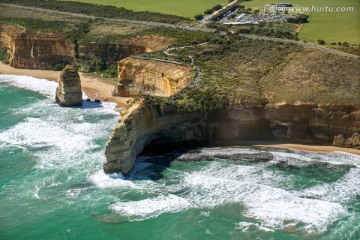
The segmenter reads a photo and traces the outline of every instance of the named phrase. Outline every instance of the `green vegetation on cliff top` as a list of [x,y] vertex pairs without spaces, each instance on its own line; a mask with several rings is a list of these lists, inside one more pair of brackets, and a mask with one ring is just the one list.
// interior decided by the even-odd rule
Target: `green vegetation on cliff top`
[[171,101],[188,110],[209,110],[225,108],[231,106],[254,105],[264,105],[268,103],[277,103],[282,102],[295,103],[299,102],[308,103],[342,104],[349,105],[360,105],[360,60],[352,59],[318,51],[306,49],[292,44],[282,44],[270,42],[245,39],[240,39],[233,36],[226,36],[222,37],[216,36],[206,44],[177,50],[172,52],[172,57],[160,53],[146,54],[159,58],[189,62],[186,56],[193,55],[196,65],[202,70],[197,86],[190,85],[173,99],[168,100],[164,99],[159,101]]
[[33,7],[43,8],[58,11],[76,13],[82,14],[89,15],[101,18],[114,18],[145,21],[170,23],[173,24],[186,21],[190,19],[174,15],[164,14],[153,12],[141,11],[143,12],[135,12],[131,10],[126,9],[122,7],[118,8],[114,6],[107,6],[95,4],[69,1],[45,0],[38,0],[34,1],[24,0],[0,0],[0,3],[5,3],[14,4]]
[[223,5],[227,3],[227,0],[181,0],[183,1],[175,0],[158,0],[154,1],[144,0],[120,0],[122,1],[114,0],[73,0],[77,2],[89,3],[122,7],[136,11],[142,11],[157,12],[165,14],[170,14],[189,18],[193,18],[197,14],[201,14],[207,9],[211,8],[219,4]]

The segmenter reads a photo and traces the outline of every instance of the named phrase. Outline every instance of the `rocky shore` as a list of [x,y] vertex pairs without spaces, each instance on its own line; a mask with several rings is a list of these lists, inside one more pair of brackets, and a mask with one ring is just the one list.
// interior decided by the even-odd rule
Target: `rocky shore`
[[[107,158],[104,168],[106,173],[116,172],[129,173],[135,161],[137,155],[141,153],[145,147],[150,149],[154,147],[166,148],[175,144],[184,146],[199,145],[235,145],[242,141],[280,141],[298,143],[331,145],[342,147],[360,148],[358,133],[360,125],[360,107],[346,105],[312,103],[301,103],[291,104],[285,103],[261,105],[238,105],[230,106],[226,109],[205,112],[199,111],[185,111],[175,104],[159,104],[140,101],[135,103],[123,112],[123,117],[112,133],[107,144],[105,153]],[[150,66],[156,66],[153,60],[142,60],[142,65],[146,67],[139,70],[136,63],[131,64],[132,60],[137,63],[138,59],[128,58],[119,63],[119,83],[125,82],[129,77],[124,72],[140,73],[147,76],[153,74],[161,75],[161,70]],[[158,84],[155,80],[143,85],[144,91]],[[137,92],[141,91],[141,84],[138,84]],[[169,64],[175,70],[176,66]]]

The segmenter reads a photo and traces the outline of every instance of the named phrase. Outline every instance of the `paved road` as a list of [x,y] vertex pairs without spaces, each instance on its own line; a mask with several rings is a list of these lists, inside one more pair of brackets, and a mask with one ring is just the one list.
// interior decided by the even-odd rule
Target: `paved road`
[[231,2],[224,6],[220,9],[207,16],[203,17],[205,18],[200,21],[204,24],[208,22],[207,21],[211,20],[210,19],[221,11],[225,9],[230,6],[235,5],[233,4],[237,3],[237,0],[235,0]]
[[[238,35],[245,38],[262,40],[274,42],[279,42],[289,44],[294,44],[305,47],[310,48],[329,53],[331,53],[351,58],[360,59],[360,56],[352,54],[347,53],[333,49],[323,47],[297,41],[284,39],[273,38],[262,36],[251,35],[243,34]],[[101,18],[109,21],[124,22],[139,24],[154,26],[172,28],[179,29],[183,29],[193,31],[211,32],[215,32],[215,30],[211,29],[197,28],[185,26],[171,24],[155,22],[139,21],[135,20],[121,19],[105,18]],[[97,17],[83,14],[64,12],[52,10],[23,6],[11,4],[0,3],[2,5],[11,7],[15,7],[29,10],[42,11],[50,13],[64,14],[69,16],[86,18],[91,19],[95,19],[100,17]]]

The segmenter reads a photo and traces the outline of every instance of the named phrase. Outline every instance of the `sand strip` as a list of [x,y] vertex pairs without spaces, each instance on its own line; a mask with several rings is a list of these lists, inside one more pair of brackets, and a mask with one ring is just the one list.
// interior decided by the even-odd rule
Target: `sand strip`
[[268,143],[264,144],[263,143],[259,144],[253,144],[253,146],[261,147],[280,148],[291,149],[304,151],[317,152],[331,152],[338,151],[350,153],[360,155],[360,150],[351,148],[344,148],[332,146],[313,145],[297,144],[291,144],[283,143],[275,144],[270,142],[267,144]]
[[[98,99],[102,101],[107,101],[117,103],[117,108],[121,108],[126,105],[126,101],[131,98],[116,97],[112,96],[112,92],[114,88],[114,85],[105,82],[99,78],[93,76],[85,73],[80,73],[81,79],[82,89],[90,99]],[[60,76],[61,71],[42,70],[24,69],[20,69],[14,68],[8,65],[6,65],[0,62],[0,74],[16,75],[20,75],[29,76],[42,79],[46,79],[54,81],[57,81],[59,74]]]

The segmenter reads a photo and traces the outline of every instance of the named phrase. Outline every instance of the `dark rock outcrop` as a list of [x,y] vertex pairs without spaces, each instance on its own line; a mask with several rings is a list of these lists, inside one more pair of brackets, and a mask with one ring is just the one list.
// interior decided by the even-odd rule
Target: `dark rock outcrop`
[[76,67],[72,65],[67,65],[63,70],[59,77],[59,85],[56,90],[56,102],[60,104],[58,105],[65,106],[78,106],[82,105],[82,96],[80,76],[79,75]]

